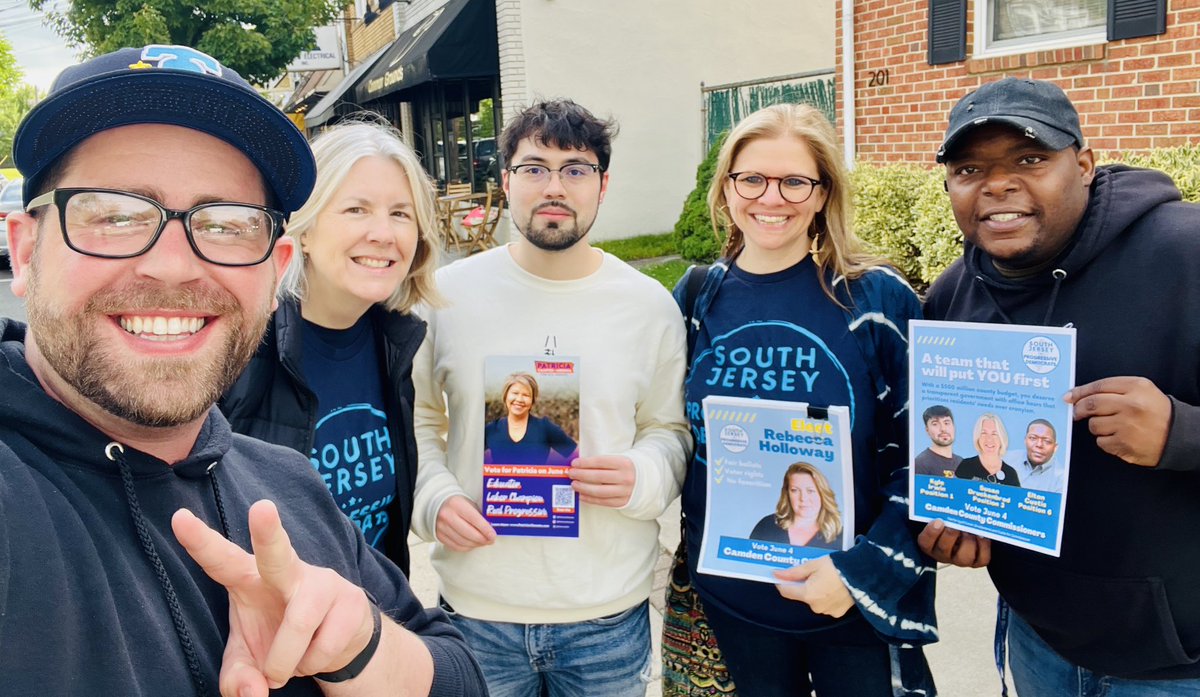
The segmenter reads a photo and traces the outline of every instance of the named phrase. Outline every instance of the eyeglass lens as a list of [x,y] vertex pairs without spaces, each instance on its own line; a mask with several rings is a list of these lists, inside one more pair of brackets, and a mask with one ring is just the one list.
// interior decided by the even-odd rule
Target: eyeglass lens
[[[65,229],[72,245],[83,253],[115,257],[136,255],[146,251],[165,220],[163,211],[152,203],[137,197],[114,192],[82,191],[74,194],[68,199],[64,213]],[[274,236],[274,225],[269,213],[253,207],[234,204],[208,204],[193,208],[186,221],[195,247],[203,258],[219,264],[249,264],[258,262],[267,254]]]
[[742,172],[733,176],[734,186],[737,193],[745,199],[752,200],[762,197],[766,192],[769,185],[772,181],[778,182],[779,192],[782,198],[791,203],[803,203],[811,197],[815,188],[815,184],[807,178],[798,176],[780,177],[769,177],[753,172]]
[[561,181],[565,184],[578,184],[593,180],[598,173],[597,168],[590,164],[568,164],[555,170],[545,166],[525,164],[527,165],[516,165],[512,169],[521,180],[534,184],[543,184],[548,182],[553,172],[558,172]]

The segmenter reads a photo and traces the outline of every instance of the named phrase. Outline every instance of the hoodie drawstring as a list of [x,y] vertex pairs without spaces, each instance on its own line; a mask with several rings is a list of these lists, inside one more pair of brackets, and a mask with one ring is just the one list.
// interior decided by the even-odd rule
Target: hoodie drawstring
[[218,460],[210,464],[206,470],[207,475],[208,474],[216,505],[223,535],[226,539],[230,539],[230,534],[225,509],[221,495],[215,470],[218,465]]
[[[1044,326],[1050,326],[1050,319],[1054,310],[1058,293],[1063,282],[1067,276],[1065,269],[1057,268],[1052,271],[1053,283],[1045,315],[1041,323]],[[985,278],[981,275],[975,275],[972,280],[985,294],[1003,321],[1008,324],[1015,324],[997,300],[991,291]]]
[[[196,692],[199,697],[208,697],[209,693],[202,673],[194,644],[185,622],[177,595],[150,535],[136,495],[132,472],[124,457],[124,448],[120,443],[112,442],[104,449],[108,459],[117,463],[123,483],[125,496],[143,552],[156,573],[164,597],[167,603],[177,637],[181,645]],[[222,522],[224,525],[224,516],[222,512]]]
[[1042,324],[1048,326],[1051,315],[1055,306],[1057,296],[1061,286],[1067,275],[1066,271],[1060,268],[1056,268],[1051,274],[1055,280],[1052,289],[1046,313],[1044,318]]

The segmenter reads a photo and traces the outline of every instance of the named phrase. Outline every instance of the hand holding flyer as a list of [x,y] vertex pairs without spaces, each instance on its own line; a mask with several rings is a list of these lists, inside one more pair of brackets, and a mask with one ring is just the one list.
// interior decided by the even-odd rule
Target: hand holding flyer
[[[910,518],[921,521],[943,520],[950,528],[1058,556],[1067,488],[1072,418],[1069,406],[1060,399],[1075,383],[1075,330],[1068,328],[952,322],[912,321],[910,325]],[[926,529],[922,546],[939,560],[975,566],[986,553],[985,546],[947,531]]]
[[850,454],[849,409],[840,405],[819,410],[803,403],[711,396],[703,400],[709,460],[707,484],[708,497],[698,572],[779,584],[774,571],[798,566],[852,545],[854,526],[853,480]]
[[497,535],[553,537],[579,537],[579,496],[572,487],[571,464],[578,456],[579,422],[579,359],[575,357],[513,356],[488,356],[485,361],[485,417],[483,463],[483,517]]

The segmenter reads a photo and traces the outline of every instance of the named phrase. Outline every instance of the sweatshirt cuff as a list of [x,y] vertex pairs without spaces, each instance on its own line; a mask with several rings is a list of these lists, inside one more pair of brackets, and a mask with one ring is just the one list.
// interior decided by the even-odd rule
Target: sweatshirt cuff
[[1200,407],[1187,404],[1168,394],[1172,407],[1172,414],[1165,447],[1157,467],[1159,469],[1178,471],[1200,471]]
[[467,650],[465,642],[445,637],[421,637],[433,660],[433,680],[428,697],[482,697],[487,694],[483,677],[480,669]]
[[652,520],[660,516],[678,493],[680,488],[675,482],[666,480],[667,465],[656,462],[654,455],[634,449],[619,454],[632,462],[635,474],[634,486],[627,504],[619,509],[627,517],[639,520]]

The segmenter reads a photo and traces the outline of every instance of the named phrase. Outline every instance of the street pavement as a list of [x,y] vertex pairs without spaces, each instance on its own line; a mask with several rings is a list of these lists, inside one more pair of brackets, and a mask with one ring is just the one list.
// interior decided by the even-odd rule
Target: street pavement
[[[977,697],[999,694],[998,676],[992,656],[992,641],[995,617],[996,593],[985,570],[949,567],[939,570],[937,605],[941,641],[925,650],[942,697]],[[647,697],[661,697],[659,650],[667,569],[679,538],[679,504],[677,500],[659,519],[662,551],[656,569],[654,589],[651,596],[651,622],[655,655],[655,678],[647,691]],[[415,592],[428,607],[436,604],[438,580],[429,563],[429,545],[414,536],[409,539],[412,556],[411,582]]]

